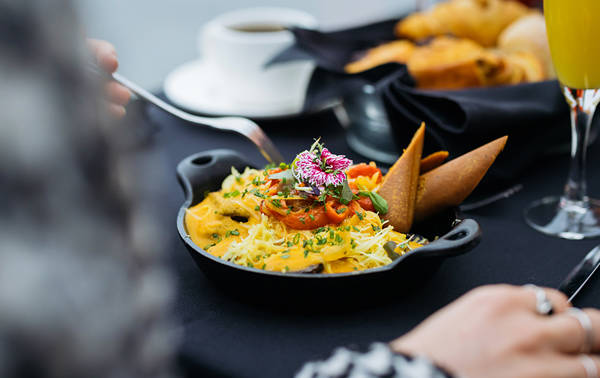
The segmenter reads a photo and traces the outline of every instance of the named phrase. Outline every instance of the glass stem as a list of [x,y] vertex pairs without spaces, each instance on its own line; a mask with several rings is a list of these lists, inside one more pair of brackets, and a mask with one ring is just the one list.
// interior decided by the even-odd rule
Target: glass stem
[[600,91],[593,89],[580,90],[562,86],[563,93],[570,108],[572,131],[571,164],[568,179],[563,197],[567,202],[576,203],[584,206],[588,203],[586,178],[586,153],[591,123],[594,113],[600,99]]

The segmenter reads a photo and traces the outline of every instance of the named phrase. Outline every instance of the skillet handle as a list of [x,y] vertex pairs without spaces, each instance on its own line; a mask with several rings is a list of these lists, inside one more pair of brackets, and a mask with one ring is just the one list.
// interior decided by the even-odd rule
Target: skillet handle
[[194,154],[186,158],[179,163],[177,167],[177,177],[184,191],[186,199],[186,207],[192,206],[202,201],[206,191],[214,191],[220,189],[221,183],[230,173],[231,166],[241,171],[246,167],[250,165],[243,157],[233,150],[223,149],[217,149]]
[[481,241],[481,230],[479,225],[474,219],[464,219],[449,232],[432,243],[419,248],[412,253],[405,255],[406,257],[419,258],[442,257],[448,257],[462,254],[474,248]]

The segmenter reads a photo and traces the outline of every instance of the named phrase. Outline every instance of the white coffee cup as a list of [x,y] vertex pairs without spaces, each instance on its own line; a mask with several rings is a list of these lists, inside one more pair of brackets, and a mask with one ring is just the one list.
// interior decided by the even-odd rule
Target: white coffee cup
[[282,51],[294,43],[294,35],[285,27],[296,26],[307,28],[317,28],[316,18],[305,12],[286,8],[264,7],[237,10],[220,15],[205,25],[201,30],[199,38],[199,48],[206,66],[214,75],[214,79],[236,102],[243,103],[278,105],[292,109],[300,109],[309,80],[315,65],[308,61],[287,62],[270,66],[265,69],[265,64]]

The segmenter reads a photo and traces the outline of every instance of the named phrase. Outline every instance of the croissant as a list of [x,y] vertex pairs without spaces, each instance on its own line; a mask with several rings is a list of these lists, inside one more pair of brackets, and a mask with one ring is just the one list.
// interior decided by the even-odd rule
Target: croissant
[[516,21],[505,29],[498,38],[498,48],[503,51],[508,52],[529,52],[534,54],[540,61],[544,69],[545,78],[554,78],[555,74],[550,52],[547,36],[544,17],[541,13],[533,12],[533,13]]
[[510,85],[522,83],[540,81],[546,79],[545,68],[535,54],[525,51],[518,51],[512,53],[504,54],[503,58],[504,64],[503,70],[490,80],[489,85]]
[[415,79],[419,88],[424,89],[457,89],[473,87],[482,87],[498,85],[507,85],[539,81],[545,79],[545,69],[543,65],[534,53],[526,51],[507,52],[499,50],[485,48],[471,40],[443,36],[435,38],[425,45],[417,46],[408,41],[402,40],[385,44],[370,50],[362,59],[351,63],[346,66],[346,71],[352,73],[360,72],[378,65],[391,62],[398,62],[407,64],[408,70]]
[[351,73],[356,73],[364,71],[383,64],[394,62],[401,63],[405,63],[413,53],[416,47],[412,42],[405,40],[397,40],[370,49],[362,58],[348,64],[345,67],[346,72]]
[[407,63],[409,72],[416,80],[419,88],[428,89],[457,89],[471,87],[480,87],[490,85],[498,73],[502,71],[505,63],[503,59],[495,53],[468,39],[459,39],[448,37],[437,37],[431,43],[414,51]]
[[499,35],[511,23],[531,12],[527,7],[517,2],[509,0],[451,0],[436,5],[428,11],[415,13],[407,17],[396,25],[395,32],[397,36],[414,40],[419,40],[434,36],[451,34],[457,37],[470,39],[486,47],[495,46]]

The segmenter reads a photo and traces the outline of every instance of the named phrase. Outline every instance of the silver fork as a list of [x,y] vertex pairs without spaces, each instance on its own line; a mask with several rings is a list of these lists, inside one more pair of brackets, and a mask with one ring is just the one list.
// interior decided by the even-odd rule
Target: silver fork
[[[237,133],[247,138],[255,145],[266,160],[270,163],[278,164],[284,161],[283,157],[271,140],[257,124],[251,120],[246,118],[233,116],[221,117],[204,117],[191,114],[181,110],[167,103],[143,88],[117,73],[112,73],[111,78],[127,88],[138,97],[154,105],[173,116],[198,126]],[[95,64],[90,63],[88,67],[95,75],[107,76]]]

